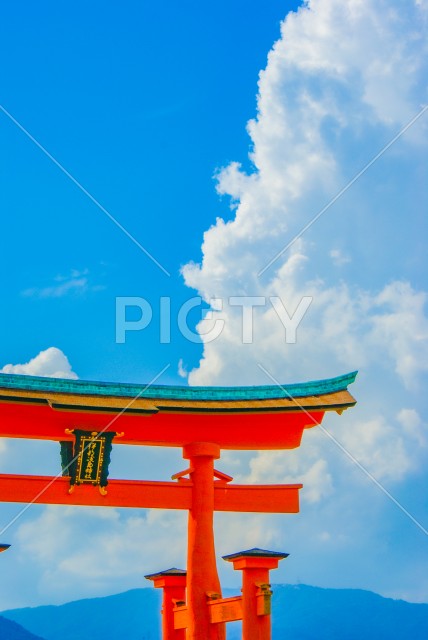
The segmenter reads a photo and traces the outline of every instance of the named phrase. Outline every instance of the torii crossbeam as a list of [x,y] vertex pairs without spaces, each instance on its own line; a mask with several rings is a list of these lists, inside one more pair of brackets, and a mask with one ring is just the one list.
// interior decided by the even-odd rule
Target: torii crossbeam
[[[213,623],[207,603],[207,593],[221,594],[216,564],[213,528],[213,511],[281,513],[297,513],[299,509],[299,491],[302,485],[234,485],[231,477],[214,469],[214,461],[220,457],[221,449],[250,450],[292,449],[299,447],[304,429],[320,424],[326,411],[341,412],[356,403],[346,387],[355,380],[355,372],[333,379],[292,385],[247,387],[200,387],[152,386],[91,382],[0,374],[0,437],[47,439],[66,443],[75,441],[74,430],[97,434],[110,434],[110,441],[119,430],[122,437],[113,443],[181,447],[190,465],[185,471],[175,474],[172,482],[109,480],[108,491],[99,492],[87,483],[72,491],[69,477],[0,475],[0,501],[96,506],[184,509],[189,512],[187,575],[187,640],[223,640],[226,626],[221,622]],[[95,458],[91,457],[86,470],[90,479]]]

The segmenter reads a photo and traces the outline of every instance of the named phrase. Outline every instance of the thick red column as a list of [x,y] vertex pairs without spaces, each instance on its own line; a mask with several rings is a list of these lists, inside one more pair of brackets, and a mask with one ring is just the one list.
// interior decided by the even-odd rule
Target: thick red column
[[174,612],[173,610],[177,603],[184,603],[186,592],[186,571],[174,568],[154,574],[146,575],[145,578],[153,581],[155,588],[163,588],[162,615],[162,640],[186,640],[186,633],[185,629],[175,629],[174,620]]
[[288,554],[264,550],[256,548],[223,557],[225,560],[233,562],[234,570],[243,570],[242,605],[243,615],[242,640],[271,640],[271,594],[269,576],[269,570],[277,568],[280,560],[286,558]]
[[187,640],[225,640],[225,623],[211,623],[207,602],[211,593],[222,594],[217,570],[214,543],[213,519],[214,513],[214,460],[220,457],[220,450],[218,445],[207,443],[191,443],[183,448],[183,457],[190,460],[190,478],[192,482],[192,504],[189,514],[187,571],[188,579],[187,602],[189,614],[189,625],[187,635]]

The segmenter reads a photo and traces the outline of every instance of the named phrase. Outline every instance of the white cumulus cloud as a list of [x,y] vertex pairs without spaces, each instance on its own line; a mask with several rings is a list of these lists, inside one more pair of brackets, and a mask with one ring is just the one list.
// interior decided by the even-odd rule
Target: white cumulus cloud
[[[233,216],[228,222],[219,217],[203,236],[201,264],[190,262],[181,269],[186,283],[208,302],[217,297],[224,302],[197,326],[204,344],[202,360],[189,374],[189,384],[271,384],[260,364],[280,383],[334,376],[353,369],[361,369],[357,416],[348,420],[344,443],[368,471],[386,482],[404,479],[422,461],[412,453],[418,428],[411,414],[402,413],[405,392],[417,393],[428,368],[428,320],[426,310],[427,295],[419,282],[403,275],[414,247],[404,243],[409,220],[417,220],[419,208],[414,192],[428,139],[426,113],[294,243],[295,236],[427,103],[427,70],[426,7],[421,3],[366,0],[311,0],[283,21],[280,38],[270,51],[266,68],[260,74],[256,117],[248,123],[251,169],[234,161],[216,174],[218,193],[230,197]],[[247,479],[269,481],[304,480],[308,500],[316,502],[334,490],[331,456],[319,440],[312,453],[257,454],[248,462]],[[297,328],[295,344],[290,340],[271,300],[279,297],[291,318],[305,297],[313,299]],[[243,308],[229,302],[235,296],[266,302],[252,308],[252,340],[243,340]],[[219,338],[211,341],[209,330],[218,319],[225,322]],[[347,281],[342,279],[340,266],[346,264]]]
[[[37,517],[20,525],[17,537],[25,553],[27,562],[42,567],[40,582],[37,586],[41,594],[56,601],[94,593],[110,593],[127,587],[133,579],[135,585],[142,586],[143,575],[159,570],[159,562],[169,566],[181,566],[185,553],[185,513],[157,510],[134,512],[114,509],[49,506]],[[175,531],[174,542],[171,538],[171,530]],[[83,545],[81,531],[85,532]]]
[[[219,339],[205,342],[203,360],[189,376],[190,384],[234,383],[239,360],[241,373],[250,383],[263,380],[255,364],[260,361],[272,366],[272,374],[291,379],[312,372],[308,347],[312,350],[312,360],[325,361],[333,352],[355,367],[373,357],[374,342],[377,357],[392,358],[396,372],[407,385],[411,385],[425,366],[413,353],[427,350],[425,295],[407,282],[391,281],[372,289],[362,288],[356,271],[353,282],[338,283],[336,275],[329,274],[317,255],[317,245],[325,242],[320,221],[315,223],[310,242],[305,236],[259,277],[260,271],[292,238],[350,176],[405,124],[419,109],[427,94],[420,77],[427,71],[422,8],[403,2],[348,2],[313,0],[283,21],[281,37],[270,52],[266,69],[260,74],[257,117],[247,125],[251,137],[253,172],[247,173],[234,161],[217,175],[219,193],[230,195],[236,216],[228,223],[220,218],[204,235],[202,264],[189,263],[182,268],[186,284],[196,289],[207,302],[217,297],[225,299],[222,311],[214,311],[211,317],[225,319],[225,327]],[[255,336],[251,348],[242,348],[241,309],[228,305],[229,296],[280,296],[291,315],[303,295],[313,295],[314,302],[302,323],[298,347],[284,345],[284,331],[270,305],[254,309]],[[427,138],[419,126],[413,137],[409,136],[400,152],[404,163]],[[351,261],[351,239],[344,236],[346,249],[332,250],[330,255],[338,264]],[[370,211],[362,233],[372,234],[377,211]],[[359,192],[358,197],[369,210],[372,193]],[[382,245],[377,259],[385,261],[393,259]],[[209,321],[203,319],[198,328],[203,340]],[[384,202],[385,208],[394,206],[394,194]],[[274,362],[265,362],[275,345]],[[389,185],[391,176],[386,176],[384,185]],[[315,275],[322,270],[328,277]],[[379,215],[378,225],[386,221]]]
[[16,374],[60,378],[77,379],[77,375],[72,369],[70,362],[64,353],[59,349],[55,347],[49,347],[48,349],[41,351],[38,355],[31,359],[27,363],[19,364],[7,364],[0,369],[0,373]]

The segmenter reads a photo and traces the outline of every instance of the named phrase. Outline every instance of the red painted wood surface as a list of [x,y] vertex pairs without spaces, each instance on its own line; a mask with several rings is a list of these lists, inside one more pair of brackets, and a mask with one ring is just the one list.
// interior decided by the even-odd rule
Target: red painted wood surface
[[324,411],[269,412],[219,413],[161,412],[149,415],[114,414],[91,411],[71,411],[54,409],[47,405],[31,405],[3,402],[1,408],[0,437],[10,437],[55,440],[72,440],[72,436],[67,436],[64,430],[77,428],[87,430],[124,432],[123,438],[115,440],[115,444],[137,444],[142,445],[181,446],[193,442],[207,441],[218,444],[220,448],[241,450],[282,449],[299,447],[304,428],[319,424],[323,419]]
[[214,599],[209,601],[208,605],[211,623],[228,622],[242,620],[243,615],[242,596],[234,596],[236,597]]
[[[188,628],[189,624],[189,614],[188,607],[184,605],[184,606],[175,607],[173,610],[174,618],[174,628],[177,630],[184,630]],[[161,639],[164,640],[164,638]]]
[[70,486],[68,478],[62,477],[11,475],[1,474],[0,479],[0,502],[15,502],[85,506],[124,507],[138,508],[189,509],[191,504],[192,486],[169,482],[123,480],[110,480],[107,489],[107,495],[102,496],[98,488],[90,485],[82,485],[76,486],[72,494],[67,493]]
[[242,595],[242,617],[243,621],[242,632],[242,640],[271,640],[271,629],[270,600],[272,593],[270,590],[270,580],[269,571],[278,567],[279,558],[267,557],[243,557],[233,560],[234,570],[243,570]]
[[190,640],[226,640],[226,624],[220,623],[212,626],[207,605],[207,593],[213,592],[221,594],[221,587],[216,564],[213,523],[214,501],[214,460],[220,458],[220,450],[217,445],[210,443],[200,443],[196,442],[184,448],[183,457],[189,460],[190,470],[190,478],[193,484],[192,497],[192,503],[188,519],[187,588],[187,604],[189,611],[189,623],[187,634]]
[[187,625],[183,626],[175,625],[175,616],[174,611],[177,602],[185,602],[186,594],[186,576],[159,575],[159,577],[149,578],[153,580],[155,588],[162,588],[163,592],[162,603],[162,640],[186,640],[186,633],[185,629]]
[[[189,510],[192,505],[192,482],[137,481],[131,480],[110,480],[107,489],[107,496],[102,496],[97,488],[90,485],[77,485],[72,494],[68,494],[69,479],[61,477],[12,475],[0,474],[0,502],[14,502],[87,506],[176,509]],[[214,511],[256,512],[267,513],[297,513],[299,509],[299,490],[303,485],[234,485],[214,482]]]

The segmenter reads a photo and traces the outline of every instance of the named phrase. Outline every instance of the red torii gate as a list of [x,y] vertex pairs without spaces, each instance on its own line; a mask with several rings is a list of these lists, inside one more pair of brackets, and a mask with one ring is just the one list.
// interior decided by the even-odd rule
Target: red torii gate
[[[0,474],[0,501],[96,506],[184,509],[189,511],[187,577],[175,569],[147,576],[164,589],[164,640],[181,639],[187,628],[186,640],[223,640],[225,636],[225,621],[243,619],[244,640],[269,640],[270,633],[268,573],[286,554],[261,550],[251,550],[225,557],[243,572],[243,595],[233,599],[222,599],[216,563],[213,528],[213,511],[280,513],[297,513],[299,509],[299,491],[302,485],[234,485],[230,476],[215,470],[213,461],[220,457],[221,449],[254,450],[292,449],[299,446],[304,429],[320,424],[326,410],[340,412],[356,403],[346,387],[355,380],[355,372],[336,378],[302,384],[248,387],[182,387],[157,385],[149,386],[67,380],[5,374],[0,374],[0,437],[45,439],[71,443],[75,440],[74,430],[91,433],[95,441],[100,434],[121,435],[116,444],[172,446],[181,447],[190,467],[172,476],[173,482],[110,480],[107,491],[83,484],[72,492],[69,476],[57,477]],[[171,596],[172,587],[179,594],[177,598]],[[177,606],[174,600],[186,600]],[[187,599],[183,590],[187,585]]]

